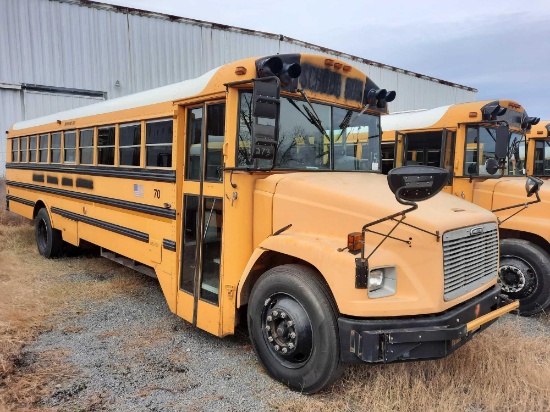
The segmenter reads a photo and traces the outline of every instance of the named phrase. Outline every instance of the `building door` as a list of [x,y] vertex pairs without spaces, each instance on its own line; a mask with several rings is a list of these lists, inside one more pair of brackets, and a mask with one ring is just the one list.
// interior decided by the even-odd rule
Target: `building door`
[[182,231],[182,252],[177,311],[179,315],[201,328],[216,335],[221,333],[221,315],[220,288],[223,270],[222,245],[223,223],[223,162],[222,149],[224,140],[225,120],[225,103],[209,103],[196,106],[186,107],[186,131],[183,192]]

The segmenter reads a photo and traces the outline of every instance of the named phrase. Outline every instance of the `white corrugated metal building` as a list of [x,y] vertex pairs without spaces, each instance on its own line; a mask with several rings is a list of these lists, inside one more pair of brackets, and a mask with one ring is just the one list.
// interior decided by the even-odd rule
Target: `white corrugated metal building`
[[196,77],[215,67],[247,56],[304,52],[328,54],[349,62],[363,70],[380,87],[397,91],[398,98],[389,106],[391,111],[418,109],[475,100],[477,90],[415,73],[278,35],[222,25],[84,0],[0,0],[0,176],[5,176],[6,148],[6,132],[13,123],[100,101],[165,85]]

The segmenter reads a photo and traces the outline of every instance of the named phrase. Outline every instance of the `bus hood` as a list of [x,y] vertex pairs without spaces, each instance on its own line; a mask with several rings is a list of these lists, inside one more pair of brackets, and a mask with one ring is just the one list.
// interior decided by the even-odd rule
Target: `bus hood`
[[[526,178],[524,177],[493,179],[475,183],[473,202],[487,209],[492,210],[511,206],[524,204],[536,200],[536,196],[527,197],[525,188]],[[550,183],[544,182],[539,191],[540,203],[530,205],[524,210],[507,220],[502,226],[504,228],[526,231],[539,234],[546,239],[550,239],[550,223],[547,223],[548,219],[548,212],[550,209]],[[513,209],[505,210],[496,213],[499,218],[503,220],[520,210],[521,206]]]
[[[346,238],[348,233],[361,231],[362,225],[408,208],[397,202],[387,183],[387,176],[367,173],[333,172],[307,172],[271,176],[256,183],[256,189],[273,193],[273,231],[292,224],[292,231]],[[496,222],[494,214],[471,203],[445,193],[441,193],[431,199],[418,203],[418,209],[407,214],[405,222],[433,233],[437,231],[441,234],[448,230],[488,222]],[[390,221],[376,225],[371,229],[384,233],[391,229],[395,223]],[[402,225],[395,233],[406,230],[401,236],[409,236],[412,229]]]

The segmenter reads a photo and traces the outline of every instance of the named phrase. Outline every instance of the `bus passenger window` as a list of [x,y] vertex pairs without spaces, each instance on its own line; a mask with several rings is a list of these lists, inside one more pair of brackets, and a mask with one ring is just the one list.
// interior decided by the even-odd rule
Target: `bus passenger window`
[[19,160],[19,138],[16,138],[12,139],[12,162],[18,162]]
[[215,104],[207,107],[207,129],[206,170],[206,181],[222,181],[223,173],[222,174],[223,164],[222,148],[224,143],[225,121],[225,104]]
[[40,134],[39,145],[39,162],[42,163],[46,163],[48,160],[48,143],[49,135],[47,134],[42,134],[41,136]]
[[50,163],[61,163],[61,134],[62,133],[58,132],[56,133],[52,133],[51,138],[50,160]]
[[221,198],[211,198],[207,197],[204,199],[205,205],[203,219],[203,236],[202,267],[202,274],[200,290],[200,298],[218,305],[221,259],[221,246],[223,217],[222,208],[223,202]]
[[141,133],[141,124],[139,123],[120,125],[119,132],[119,152],[120,166],[140,166]]
[[98,165],[114,165],[115,149],[115,126],[109,126],[111,127],[98,128],[97,161]]
[[73,131],[68,131],[64,132],[64,163],[75,163],[76,159],[76,133],[73,129]]
[[79,142],[79,154],[80,164],[85,165],[92,165],[93,163],[94,134],[94,129],[86,129],[80,131]]
[[173,122],[171,118],[170,120],[163,120],[151,121],[146,123],[146,166],[155,167],[172,167],[172,152],[173,130]]
[[27,162],[27,149],[28,151],[27,145],[28,137],[21,137],[20,140],[20,162],[25,163]]
[[188,110],[187,118],[188,128],[187,132],[186,155],[186,163],[185,180],[200,180],[201,161],[202,155],[201,146],[203,127],[203,107]]
[[30,143],[29,158],[29,162],[36,162],[37,160],[37,143],[38,137],[39,136],[35,135],[34,136],[30,136]]

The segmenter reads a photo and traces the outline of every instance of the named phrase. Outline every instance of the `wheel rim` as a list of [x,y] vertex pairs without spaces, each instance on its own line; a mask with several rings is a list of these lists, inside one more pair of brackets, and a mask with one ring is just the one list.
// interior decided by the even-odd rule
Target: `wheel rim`
[[46,223],[42,218],[38,223],[38,232],[37,241],[40,251],[45,251],[47,247],[47,228]]
[[311,321],[304,307],[293,296],[286,294],[279,293],[271,296],[265,301],[262,313],[262,320],[261,325],[264,338],[266,344],[275,359],[284,366],[291,368],[298,368],[305,364],[312,354],[313,348],[313,337]]
[[536,279],[535,272],[531,265],[524,260],[518,257],[506,257],[499,268],[499,274],[498,281],[504,292],[509,294],[516,298],[523,298],[529,296],[535,289],[537,284]]

